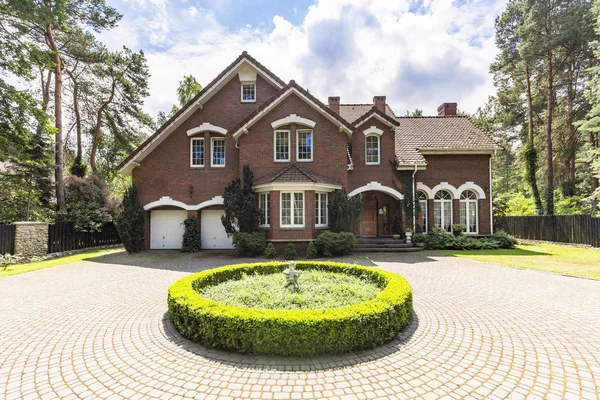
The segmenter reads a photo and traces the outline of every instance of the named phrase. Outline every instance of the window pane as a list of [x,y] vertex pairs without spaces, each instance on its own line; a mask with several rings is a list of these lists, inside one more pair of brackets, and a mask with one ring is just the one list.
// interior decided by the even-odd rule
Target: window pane
[[255,99],[255,86],[254,84],[251,84],[247,85],[242,85],[242,100],[245,101],[254,101]]
[[466,208],[467,206],[465,201],[460,201],[460,211],[459,209],[460,215],[460,224],[467,226],[467,212]]
[[213,145],[212,165],[225,165],[225,139],[215,139],[212,141]]
[[294,193],[294,224],[297,225],[303,225],[304,222],[303,217],[303,193]]
[[321,224],[326,225],[328,224],[327,217],[327,194],[322,193],[324,194],[321,194]]
[[436,227],[442,227],[441,220],[441,202],[437,201],[434,204],[434,223]]
[[266,194],[266,207],[265,214],[266,212],[265,218],[266,224],[269,225],[270,225],[270,194]]
[[297,142],[298,150],[298,160],[312,160],[312,132],[308,132],[304,131],[305,132],[298,132],[298,144]]
[[281,196],[281,209],[282,221],[282,225],[291,225],[291,194],[289,193],[282,193]]
[[197,166],[203,166],[204,164],[204,139],[193,139],[192,142],[192,165]]
[[443,226],[449,233],[451,230],[451,225],[452,205],[451,200],[449,201],[443,201],[443,211],[444,209],[443,218]]
[[260,194],[259,197],[259,207],[262,213],[264,219],[263,224],[266,225],[270,225],[270,195],[268,194]]
[[289,132],[275,132],[275,160],[289,160]]
[[379,138],[375,136],[368,136],[366,139],[366,163],[379,163]]
[[420,220],[420,225],[421,225],[424,232],[428,231],[426,226],[427,220],[427,201],[425,200],[420,200],[419,203],[421,209]]
[[319,208],[320,196],[317,192],[315,195],[315,225],[319,225],[320,217]]
[[469,201],[469,232],[477,232],[477,201]]

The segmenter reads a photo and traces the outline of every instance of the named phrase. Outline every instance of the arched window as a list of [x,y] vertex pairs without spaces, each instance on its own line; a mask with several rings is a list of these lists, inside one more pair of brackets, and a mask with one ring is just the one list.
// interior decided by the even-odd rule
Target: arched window
[[478,233],[478,199],[476,193],[472,190],[466,190],[462,192],[459,202],[460,206],[460,223],[466,226],[466,230],[465,233]]
[[440,190],[435,194],[434,203],[434,225],[447,231],[447,232],[451,232],[452,228],[452,196],[450,192],[446,190]]
[[365,141],[365,161],[367,165],[375,165],[380,164],[380,137],[375,134],[366,136]]
[[418,191],[417,196],[420,208],[421,209],[420,218],[418,222],[422,227],[422,231],[425,233],[428,232],[428,225],[427,227],[428,219],[427,198],[426,194],[422,191]]

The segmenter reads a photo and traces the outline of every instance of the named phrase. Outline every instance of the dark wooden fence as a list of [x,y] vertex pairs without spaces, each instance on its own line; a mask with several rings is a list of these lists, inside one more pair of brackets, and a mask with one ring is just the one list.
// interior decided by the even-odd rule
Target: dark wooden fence
[[512,216],[502,217],[501,222],[502,228],[508,233],[518,238],[525,239],[590,245],[596,247],[600,247],[600,218],[589,216],[591,215],[557,215],[555,216]]
[[75,230],[72,223],[68,222],[59,222],[54,224],[49,224],[48,241],[48,253],[60,252],[88,248],[96,247],[121,243],[117,230],[112,222],[105,223],[100,231],[96,232],[79,232]]
[[9,224],[0,224],[0,255],[9,254],[14,254],[15,232],[15,225]]

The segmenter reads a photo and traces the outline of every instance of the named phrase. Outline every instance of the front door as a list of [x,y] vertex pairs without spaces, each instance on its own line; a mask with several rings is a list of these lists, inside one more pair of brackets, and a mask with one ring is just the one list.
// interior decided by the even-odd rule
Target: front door
[[376,237],[377,230],[376,221],[377,214],[376,201],[374,198],[365,198],[363,202],[361,214],[360,233],[361,237]]

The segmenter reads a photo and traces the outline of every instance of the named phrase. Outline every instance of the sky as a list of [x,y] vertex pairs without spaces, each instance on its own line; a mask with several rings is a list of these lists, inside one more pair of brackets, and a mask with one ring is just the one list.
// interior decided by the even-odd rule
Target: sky
[[168,112],[176,101],[176,89],[183,76],[191,74],[204,86],[245,50],[286,82],[293,79],[325,103],[328,96],[341,96],[341,103],[371,103],[374,95],[384,95],[397,115],[405,115],[408,110],[422,109],[425,115],[436,115],[438,105],[444,102],[457,102],[460,111],[473,113],[495,92],[489,67],[497,52],[494,41],[494,20],[505,6],[505,0],[210,0],[106,0],[123,15],[118,27],[100,34],[100,39],[112,50],[118,50],[124,46],[145,52],[150,70],[150,95],[145,104],[145,110],[154,118],[160,110]]

